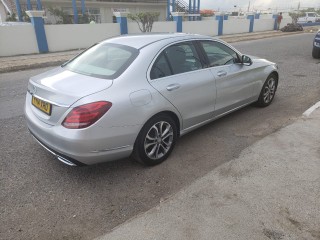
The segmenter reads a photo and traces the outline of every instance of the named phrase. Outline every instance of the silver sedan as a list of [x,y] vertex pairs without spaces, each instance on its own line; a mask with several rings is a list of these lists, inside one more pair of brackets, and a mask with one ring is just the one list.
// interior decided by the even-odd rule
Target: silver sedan
[[59,67],[29,79],[25,108],[25,112],[28,128],[36,140],[59,160],[71,166],[92,164],[119,159],[131,156],[135,159],[147,165],[156,165],[168,158],[176,143],[178,137],[244,106],[254,103],[261,107],[267,106],[273,101],[277,87],[279,76],[276,64],[266,60],[244,55],[223,41],[206,36],[187,34],[151,34],[147,35],[129,35],[109,39],[93,46],[71,60]]

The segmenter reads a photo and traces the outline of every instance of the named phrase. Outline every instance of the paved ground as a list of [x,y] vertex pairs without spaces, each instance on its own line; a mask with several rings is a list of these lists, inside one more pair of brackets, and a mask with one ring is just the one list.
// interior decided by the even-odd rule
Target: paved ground
[[294,123],[266,137],[244,150],[239,157],[222,165],[195,182],[156,207],[145,213],[120,226],[110,233],[98,239],[101,240],[117,240],[128,239],[132,240],[151,239],[163,240],[170,239],[203,240],[207,239],[224,240],[246,240],[250,239],[259,240],[303,240],[320,240],[320,234],[320,112],[320,108],[306,118],[301,118]]
[[300,34],[297,35],[232,44],[243,52],[267,58],[279,63],[281,76],[279,88],[274,102],[269,108],[261,109],[249,106],[185,136],[178,142],[177,147],[168,161],[154,168],[146,168],[127,159],[117,162],[82,168],[70,168],[56,161],[33,141],[25,126],[23,115],[23,106],[28,78],[47,69],[40,69],[0,74],[0,123],[2,127],[0,131],[0,203],[0,239],[91,239],[102,235],[127,220],[156,206],[164,200],[221,165],[238,157],[242,151],[264,137],[291,123],[320,98],[320,68],[319,61],[311,58],[311,44],[314,34]]

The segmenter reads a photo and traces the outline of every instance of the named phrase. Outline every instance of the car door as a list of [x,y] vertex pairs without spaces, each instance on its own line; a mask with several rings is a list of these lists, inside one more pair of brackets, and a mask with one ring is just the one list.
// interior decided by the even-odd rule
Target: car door
[[203,61],[200,57],[195,46],[192,41],[181,42],[167,47],[157,57],[152,66],[150,73],[150,84],[164,96],[169,101],[174,105],[181,115],[183,122],[182,129],[186,129],[204,121],[213,118],[214,104],[216,95],[215,80],[210,70],[203,68]]
[[220,42],[207,40],[205,41],[199,41],[199,43],[204,52],[207,59],[210,70],[216,79],[216,84],[217,92],[215,108],[215,116],[217,116],[243,105],[252,100],[254,83],[254,74],[250,74],[251,67],[240,64],[240,58],[239,54],[228,46]]

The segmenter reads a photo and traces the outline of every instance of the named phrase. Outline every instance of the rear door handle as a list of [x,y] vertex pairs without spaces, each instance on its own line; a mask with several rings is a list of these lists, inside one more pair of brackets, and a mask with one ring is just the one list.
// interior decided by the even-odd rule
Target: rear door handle
[[227,72],[225,71],[220,71],[216,74],[220,77],[228,75],[227,74]]
[[179,84],[171,84],[169,85],[165,88],[169,91],[172,91],[177,89],[181,87],[180,86]]

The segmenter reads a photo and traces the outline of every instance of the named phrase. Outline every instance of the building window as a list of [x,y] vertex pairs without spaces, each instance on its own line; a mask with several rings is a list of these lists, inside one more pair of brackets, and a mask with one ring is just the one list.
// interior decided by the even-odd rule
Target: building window
[[86,11],[87,9],[87,13],[89,17],[89,20],[92,21],[92,20],[96,22],[97,23],[101,23],[101,16],[100,9],[98,8],[87,8]]

